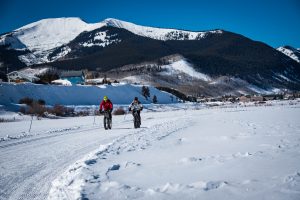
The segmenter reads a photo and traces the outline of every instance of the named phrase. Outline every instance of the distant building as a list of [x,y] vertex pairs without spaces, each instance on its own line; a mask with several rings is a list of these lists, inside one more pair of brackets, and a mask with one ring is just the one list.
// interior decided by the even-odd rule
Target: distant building
[[251,99],[250,96],[241,96],[240,98],[239,96],[239,101],[242,102],[250,102]]
[[268,101],[272,100],[276,100],[276,95],[275,95],[269,94],[271,95],[266,95],[262,96],[264,97],[264,100]]
[[187,97],[188,101],[195,102],[197,102],[197,98],[191,95],[188,95]]
[[197,102],[200,103],[204,103],[208,101],[207,98],[203,97],[197,97]]
[[285,94],[283,98],[286,100],[294,100],[295,99],[295,95],[291,94]]
[[14,71],[7,74],[8,83],[9,82],[35,82],[40,80],[39,78],[33,75],[24,73],[18,71]]
[[68,80],[72,85],[79,84],[84,84],[85,80],[84,72],[82,71],[62,71],[60,75],[60,79],[64,80]]
[[[85,82],[86,85],[100,85],[105,84],[109,84],[113,81],[109,78],[97,78],[95,79],[86,79]],[[113,82],[117,82],[116,80]]]
[[251,101],[264,101],[264,97],[262,96],[252,96],[251,99]]

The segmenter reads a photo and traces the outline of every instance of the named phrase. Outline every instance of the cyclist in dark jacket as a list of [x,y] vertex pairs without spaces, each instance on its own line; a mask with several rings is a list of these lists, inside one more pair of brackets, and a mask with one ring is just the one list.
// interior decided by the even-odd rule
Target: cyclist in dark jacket
[[139,120],[141,123],[140,111],[144,110],[143,109],[143,106],[139,100],[138,101],[138,97],[135,97],[133,101],[129,106],[129,111],[137,110],[138,116],[139,116]]

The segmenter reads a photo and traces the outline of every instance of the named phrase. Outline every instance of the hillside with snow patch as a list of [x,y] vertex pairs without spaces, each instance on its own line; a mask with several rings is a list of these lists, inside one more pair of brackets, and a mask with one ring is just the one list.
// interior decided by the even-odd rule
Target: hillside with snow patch
[[289,46],[285,46],[277,48],[277,50],[288,56],[297,62],[300,63],[300,50]]
[[[299,90],[300,76],[300,64],[267,45],[261,42],[255,41],[241,35],[227,31],[219,30],[198,32],[142,26],[120,20],[110,18],[98,23],[90,24],[84,22],[78,18],[57,18],[41,20],[25,26],[12,32],[0,36],[0,61],[4,67],[0,68],[1,79],[5,79],[5,68],[8,67],[12,70],[18,70],[29,65],[42,66],[46,64],[61,70],[79,70],[86,69],[93,72],[105,73],[115,69],[116,71],[125,66],[148,62],[156,62],[162,58],[176,54],[181,55],[188,63],[175,63],[170,65],[162,62],[164,70],[161,76],[167,75],[171,80],[172,84],[167,80],[162,81],[163,87],[184,86],[183,93],[185,88],[195,88],[185,95],[207,95],[212,96],[236,93],[236,85],[243,86],[239,83],[248,83],[264,90]],[[207,87],[206,82],[213,79],[218,79],[225,76],[243,81],[236,81],[232,84],[225,84],[226,89],[220,87],[210,88],[203,92]],[[143,83],[150,82],[133,74],[127,74],[127,80],[137,78]],[[154,79],[151,74],[153,68],[144,73],[145,78]],[[206,83],[194,82],[195,78]],[[185,81],[172,81],[177,78]]]
[[158,28],[145,26],[137,25],[133,23],[127,22],[121,20],[110,18],[103,20],[104,24],[105,23],[109,26],[126,29],[127,30],[138,35],[151,38],[153,39],[162,40],[199,40],[205,37],[209,34],[222,34],[222,30],[206,31],[201,31],[197,32],[191,31],[187,31],[174,29]]
[[[56,18],[44,19],[24,26],[9,33],[0,36],[0,45],[9,45],[9,48],[17,50],[29,50],[30,52],[20,56],[19,59],[27,65],[40,64],[55,61],[70,53],[71,49],[63,46],[66,45],[82,33],[85,32],[89,32],[105,26],[109,26],[124,29],[141,36],[161,40],[198,40],[203,38],[210,34],[222,34],[220,30],[215,31],[199,32],[185,31],[173,29],[155,28],[136,25],[132,23],[110,18],[98,23],[92,23],[90,24],[83,21],[79,18]],[[106,38],[106,32],[104,31],[95,36],[93,40],[86,41],[81,44],[84,47],[100,46],[104,47],[117,41],[111,40],[108,35]],[[60,52],[51,58],[49,56],[59,47],[63,48]],[[96,42],[97,39],[101,42]]]
[[177,76],[181,73],[183,73],[193,78],[199,79],[205,81],[210,81],[211,79],[208,75],[198,72],[195,70],[191,63],[188,62],[184,59],[177,61],[170,64],[161,66],[162,70],[164,71],[159,74],[173,76],[173,75],[177,75]]
[[[21,49],[26,48],[32,51],[46,51],[58,47],[71,41],[77,36],[84,31],[90,31],[101,27],[105,25],[104,23],[89,24],[83,21],[79,18],[52,18],[48,19],[44,19],[24,26],[0,37],[0,45],[10,44],[9,38],[14,38],[19,41],[24,45]],[[14,44],[11,44],[10,48],[17,49],[21,47]]]
[[173,29],[155,28],[137,25],[132,23],[110,18],[97,23],[86,23],[79,18],[71,17],[69,18],[53,18],[45,19],[26,25],[0,37],[0,45],[10,45],[10,48],[19,50],[23,50],[27,49],[33,52],[47,51],[60,46],[67,44],[81,33],[85,31],[91,31],[106,26],[110,26],[118,28],[122,28],[141,36],[162,40],[194,40],[203,38],[209,33],[219,34],[223,32],[219,30],[215,31],[199,32],[185,31]]
[[27,97],[35,99],[43,99],[47,105],[53,105],[57,104],[66,105],[98,105],[102,99],[105,95],[109,97],[114,104],[130,104],[135,96],[139,98],[142,103],[152,103],[153,96],[156,95],[157,97],[158,103],[176,103],[176,97],[168,93],[160,91],[153,87],[149,86],[150,93],[150,97],[147,99],[141,95],[142,87],[141,85],[118,84],[95,86],[84,86],[80,85],[68,86],[48,85],[26,84],[16,84],[2,83],[0,86],[0,105],[10,106],[13,104],[18,104],[20,99]]

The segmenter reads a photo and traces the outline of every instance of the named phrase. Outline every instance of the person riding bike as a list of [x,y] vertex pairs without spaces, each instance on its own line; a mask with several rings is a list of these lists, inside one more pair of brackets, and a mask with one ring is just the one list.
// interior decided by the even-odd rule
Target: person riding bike
[[[139,100],[138,101],[138,97],[135,97],[133,101],[129,106],[129,111],[137,110],[138,115],[140,123],[141,124],[140,110],[141,111],[143,110],[143,106]],[[132,114],[134,114],[133,111]]]
[[102,102],[100,103],[99,112],[101,113],[104,111],[102,110],[107,111],[108,111],[109,115],[109,118],[112,119],[112,117],[111,113],[113,109],[113,105],[111,101],[109,100],[107,96],[104,96]]

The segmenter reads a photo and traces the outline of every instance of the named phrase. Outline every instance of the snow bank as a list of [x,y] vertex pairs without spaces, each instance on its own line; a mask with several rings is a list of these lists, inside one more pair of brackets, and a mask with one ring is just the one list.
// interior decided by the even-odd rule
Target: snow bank
[[195,71],[195,70],[192,65],[193,64],[188,63],[185,59],[181,59],[181,60],[175,62],[168,65],[161,66],[163,67],[161,68],[166,70],[166,72],[161,72],[161,74],[172,75],[182,73],[184,73],[194,78],[195,78],[206,81],[210,81],[211,79],[208,75]]
[[53,105],[57,104],[66,105],[98,105],[102,99],[104,95],[108,96],[114,104],[130,104],[136,95],[142,103],[152,103],[152,99],[155,94],[157,97],[158,103],[175,103],[176,97],[168,93],[160,91],[153,87],[149,86],[150,92],[151,97],[147,99],[141,95],[142,87],[141,85],[119,84],[106,85],[96,86],[86,86],[82,85],[70,86],[46,85],[31,84],[31,83],[18,84],[2,83],[0,86],[0,105],[6,105],[17,104],[19,100],[25,97],[36,99],[41,99],[45,100],[47,105]]
[[72,86],[72,83],[70,81],[61,79],[56,80],[52,81],[52,84],[61,85],[68,86]]
[[[130,132],[105,145],[98,146],[98,150],[91,153],[72,165],[52,183],[48,199],[173,199],[228,199],[232,200],[273,199],[279,200],[284,199],[299,200],[300,188],[300,155],[299,134],[300,127],[298,122],[299,110],[299,105],[286,105],[282,106],[253,107],[240,109],[242,107],[232,108],[211,109],[165,112],[146,115],[147,119],[144,123],[144,128]],[[111,129],[112,133],[116,133],[120,131]]]

